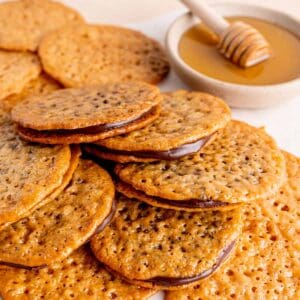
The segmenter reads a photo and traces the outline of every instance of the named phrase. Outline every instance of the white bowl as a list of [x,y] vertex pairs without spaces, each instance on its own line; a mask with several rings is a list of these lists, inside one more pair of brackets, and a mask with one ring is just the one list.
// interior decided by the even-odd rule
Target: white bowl
[[[175,20],[169,29],[166,38],[166,49],[172,66],[181,79],[194,89],[204,91],[218,96],[224,99],[231,107],[248,108],[260,108],[277,105],[300,94],[300,78],[295,79],[284,83],[268,85],[245,85],[226,82],[209,77],[200,72],[195,70],[183,61],[179,54],[178,45],[181,37],[183,33],[196,24],[199,23],[199,19],[193,17],[190,13],[186,13]],[[253,5],[240,4],[236,3],[219,3],[212,6],[223,16],[247,16],[270,21],[289,30],[300,37],[300,22],[291,16],[278,11]],[[287,56],[287,60],[293,58]]]

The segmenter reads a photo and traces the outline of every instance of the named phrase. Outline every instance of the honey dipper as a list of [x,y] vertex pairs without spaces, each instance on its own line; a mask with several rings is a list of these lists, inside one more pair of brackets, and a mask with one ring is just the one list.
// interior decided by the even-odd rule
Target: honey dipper
[[269,58],[271,54],[269,43],[267,41],[261,33],[251,26],[243,22],[235,22],[231,24],[227,21],[204,2],[200,0],[182,0],[183,3],[190,9],[193,14],[197,16],[219,36],[219,42],[217,46],[219,52],[232,62],[244,68],[246,68],[257,64]]

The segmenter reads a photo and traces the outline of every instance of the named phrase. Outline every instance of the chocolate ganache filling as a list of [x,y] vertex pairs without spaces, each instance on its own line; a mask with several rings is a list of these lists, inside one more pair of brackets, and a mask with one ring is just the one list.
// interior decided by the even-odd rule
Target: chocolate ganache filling
[[141,121],[144,119],[146,119],[151,115],[157,110],[157,106],[155,106],[148,111],[137,117],[133,119],[118,122],[105,124],[90,126],[84,128],[72,129],[63,129],[43,130],[39,131],[39,130],[28,128],[23,127],[19,125],[20,129],[24,128],[28,131],[35,132],[40,132],[46,134],[64,135],[73,134],[96,134],[123,127],[124,127],[131,124],[135,122]]
[[[189,277],[176,278],[172,277],[155,277],[145,280],[137,280],[137,281],[153,283],[155,285],[168,287],[186,285],[205,278],[209,276],[217,270],[220,266],[226,259],[227,258],[234,247],[236,240],[234,240],[225,247],[221,252],[217,258],[217,259],[214,265],[210,268],[204,271],[197,275]],[[109,267],[105,265],[108,271],[119,276],[120,277],[126,279],[123,275],[113,270]],[[128,278],[129,282],[131,281]]]
[[[156,202],[169,205],[174,207],[193,208],[210,208],[225,207],[230,204],[226,202],[211,200],[190,199],[188,200],[171,200],[162,198],[155,196],[150,196],[146,194],[142,191],[136,189],[130,185],[122,181],[119,181],[118,184],[121,188],[120,192],[122,193],[122,189],[132,191],[134,195],[137,199],[143,200],[143,198],[149,198],[149,200],[153,200]],[[126,195],[126,192],[123,193]]]
[[111,222],[116,212],[117,207],[116,205],[116,201],[114,200],[112,204],[111,210],[110,212],[107,216],[97,228],[94,233],[95,234],[96,234],[104,230],[106,226],[108,226]]
[[164,151],[138,151],[116,150],[107,148],[97,145],[92,145],[95,146],[97,150],[98,149],[103,152],[119,155],[126,155],[130,156],[132,155],[141,158],[151,158],[163,160],[175,160],[184,156],[198,152],[210,139],[212,135],[209,136],[204,138],[197,141],[179,146],[179,147]]
[[206,270],[195,276],[179,278],[165,277],[156,277],[146,280],[145,281],[145,282],[149,282],[162,286],[176,286],[188,284],[205,278],[207,277],[217,270],[220,265],[224,262],[234,247],[236,241],[233,241],[223,249],[217,258],[217,259],[214,265],[210,268]]

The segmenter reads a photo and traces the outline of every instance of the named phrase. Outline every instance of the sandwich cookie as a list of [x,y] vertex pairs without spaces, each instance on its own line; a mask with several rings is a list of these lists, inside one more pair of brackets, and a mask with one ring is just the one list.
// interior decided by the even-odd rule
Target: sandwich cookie
[[46,34],[54,30],[65,26],[69,24],[79,24],[84,22],[82,17],[74,10],[55,1],[43,0],[19,0],[6,2],[0,4],[0,48],[9,50],[28,51],[36,51],[41,38]]
[[156,290],[147,289],[127,284],[105,270],[97,261],[87,246],[82,247],[60,262],[55,263],[48,267],[30,270],[21,269],[10,267],[0,266],[0,293],[4,300],[11,299],[17,300],[30,299],[50,299],[57,300],[62,299],[66,300],[77,299],[83,299],[96,300],[100,299],[135,300],[147,300]]
[[60,193],[54,200],[37,209],[29,216],[7,227],[0,232],[0,264],[4,264],[19,267],[34,267],[48,265],[65,258],[87,241],[93,234],[102,230],[107,225],[114,215],[114,186],[110,177],[106,171],[93,162],[88,160],[80,160],[79,164],[73,175],[72,179],[65,190]]
[[165,78],[169,71],[169,64],[165,54],[158,42],[150,38],[139,32],[129,29],[115,26],[101,25],[82,25],[78,26],[70,26],[62,28],[46,36],[42,41],[39,47],[39,55],[42,61],[43,67],[47,73],[67,87],[77,87],[81,86],[102,84],[110,82],[126,81],[131,80],[138,81],[142,81],[155,84]]
[[32,96],[23,101],[12,109],[12,116],[14,120],[18,125],[18,132],[20,136],[27,140],[35,142],[50,144],[66,144],[88,142],[92,142],[101,139],[125,133],[146,126],[158,117],[160,109],[159,104],[162,98],[158,88],[148,84],[140,82],[129,82],[125,83],[116,83],[97,86],[74,89],[69,89],[59,90],[47,95],[41,96]]
[[[36,79],[39,75],[41,71],[41,66],[39,60],[37,56],[33,54],[24,52],[12,52],[0,50],[0,106],[3,99],[13,94],[20,93],[30,81]],[[1,34],[0,36],[0,42],[1,40]]]
[[128,197],[135,198],[155,206],[190,211],[197,211],[205,209],[225,210],[260,198],[265,198],[273,194],[278,190],[285,179],[285,161],[283,155],[272,138],[266,134],[264,130],[253,127],[242,122],[232,121],[223,129],[218,132],[212,142],[205,147],[201,153],[181,158],[175,161],[164,161],[145,163],[131,163],[123,165],[119,164],[115,167],[115,172],[119,178],[117,189]]
[[116,216],[112,223],[101,232],[93,237],[91,241],[91,248],[97,259],[101,262],[113,273],[129,282],[143,287],[169,289],[176,289],[195,284],[215,272],[225,261],[234,247],[242,225],[241,212],[240,208],[224,212],[218,211],[213,211],[192,213],[159,208],[134,200],[119,195]]
[[16,93],[9,96],[1,100],[0,102],[4,110],[9,111],[17,104],[26,98],[26,97],[34,95],[44,95],[56,90],[57,90],[63,87],[57,82],[44,73],[41,74],[41,75],[27,83],[20,93]]
[[41,145],[35,145],[22,141],[15,132],[13,123],[11,122],[9,114],[0,109],[0,205],[0,228],[8,223],[15,222],[20,219],[63,184],[65,177],[69,171],[72,158],[70,147],[61,145],[52,147]]
[[226,126],[231,117],[230,110],[226,103],[218,98],[208,94],[197,92],[190,92],[181,90],[171,93],[164,94],[162,103],[160,116],[151,124],[141,129],[122,135],[98,141],[92,145],[86,145],[85,150],[90,153],[104,159],[112,160],[123,163],[126,162],[143,162],[159,160],[174,160],[184,156],[198,152],[202,147],[212,141],[214,133],[218,130]]
[[300,186],[300,159],[286,153],[288,180],[273,199],[269,202],[260,200],[250,204],[244,211],[244,227],[235,251],[230,260],[225,264],[214,274],[199,284],[190,289],[167,292],[166,300],[230,299],[300,299],[300,271],[299,222],[300,208],[299,204]]

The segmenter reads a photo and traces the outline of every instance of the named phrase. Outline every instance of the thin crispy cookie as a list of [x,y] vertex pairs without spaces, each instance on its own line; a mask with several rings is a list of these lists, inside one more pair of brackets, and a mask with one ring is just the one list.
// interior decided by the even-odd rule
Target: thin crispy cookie
[[102,151],[102,150],[96,147],[91,144],[85,144],[87,145],[83,145],[83,151],[91,155],[95,158],[99,158],[104,160],[108,160],[121,163],[134,162],[150,162],[155,161],[158,159],[147,158],[143,158],[137,157],[133,155],[126,155],[114,154],[106,151]]
[[62,184],[65,175],[69,168],[71,157],[70,147],[61,145],[53,147],[39,145],[35,145],[22,141],[16,134],[12,123],[8,114],[0,109],[0,221],[0,225],[7,222],[13,222],[18,220],[30,210]]
[[44,73],[41,74],[41,75],[27,83],[21,92],[13,94],[3,99],[2,99],[1,103],[3,108],[7,111],[11,111],[12,108],[26,98],[26,97],[34,95],[44,95],[61,88],[61,85],[53,79]]
[[99,25],[83,25],[79,26],[69,26],[50,34],[43,39],[39,48],[39,52],[45,71],[62,83],[67,87],[74,87],[111,82],[132,80],[143,81],[155,84],[162,80],[168,73],[169,69],[169,65],[165,55],[158,42],[150,38],[139,32],[133,30],[115,26]]
[[279,188],[285,179],[285,160],[275,141],[262,130],[253,127],[243,122],[233,121],[217,134],[215,139],[198,154],[182,158],[176,161],[164,161],[149,163],[117,165],[115,171],[119,178],[136,189],[142,191],[148,195],[171,200],[181,201],[195,199],[199,201],[219,201],[229,204],[237,204],[251,201],[274,194]]
[[89,249],[85,246],[77,250],[67,258],[48,267],[40,269],[30,270],[18,269],[10,267],[0,267],[0,293],[5,300],[43,299],[60,300],[82,299],[95,300],[103,299],[132,300],[146,300],[156,291],[142,288],[125,283],[109,273],[98,263]]
[[83,18],[76,11],[57,2],[46,0],[21,0],[5,2],[0,4],[0,48],[9,50],[28,51],[36,51],[41,38],[48,33],[54,30],[65,26],[69,24],[78,24],[83,23]]
[[48,265],[56,261],[60,261],[69,255],[87,241],[98,228],[111,211],[114,197],[114,187],[110,177],[106,171],[91,161],[87,160],[81,160],[67,188],[52,201],[34,211],[30,216],[11,225],[0,232],[0,262],[32,267],[44,265]]
[[48,144],[73,144],[94,142],[98,140],[103,139],[117,135],[123,134],[134,130],[139,129],[149,124],[155,120],[159,115],[161,107],[157,106],[151,110],[151,111],[140,118],[136,121],[131,122],[124,126],[109,130],[97,133],[79,133],[75,130],[71,132],[66,132],[64,133],[52,131],[43,131],[31,130],[31,129],[18,126],[17,131],[18,133],[23,139],[34,142]]
[[251,203],[245,211],[244,219],[244,228],[235,253],[229,261],[214,274],[200,284],[190,289],[168,292],[166,298],[168,300],[196,300],[201,299],[205,300],[214,299],[300,299],[300,269],[299,224],[300,208],[299,204],[300,194],[300,160],[292,155],[285,153],[287,165],[288,180],[277,194],[271,201],[259,201]]
[[[1,100],[13,94],[20,93],[26,86],[30,81],[36,79],[39,75],[41,71],[41,66],[38,58],[36,55],[24,52],[11,52],[0,50],[0,100]],[[2,19],[3,20],[0,16],[0,23]]]
[[206,137],[214,133],[218,130],[224,128],[231,118],[230,110],[226,103],[219,98],[213,96],[208,94],[197,92],[192,92],[180,90],[175,92],[163,94],[163,100],[161,103],[161,112],[159,118],[149,125],[139,130],[134,131],[124,135],[106,139],[95,143],[108,149],[128,151],[164,151],[179,147]]
[[[24,218],[31,214],[35,210],[53,200],[64,190],[69,183],[75,170],[78,166],[79,158],[81,154],[80,148],[77,146],[72,146],[71,149],[71,158],[68,170],[67,171],[64,175],[62,181],[61,185],[52,191],[50,195],[46,197],[39,202],[28,210],[24,211],[23,214],[19,214],[19,219]],[[0,231],[7,227],[14,222],[1,222],[0,225]]]
[[201,275],[208,276],[222,254],[238,237],[242,224],[240,208],[224,212],[207,212],[193,213],[157,208],[135,200],[131,200],[123,196],[119,196],[116,216],[113,222],[101,232],[93,237],[91,244],[92,249],[96,257],[113,271],[130,282],[146,287],[158,287],[166,289],[178,288],[190,284],[194,284],[201,278],[182,283],[171,284],[173,280],[191,278]]
[[141,82],[128,82],[126,83],[117,83],[80,88],[58,90],[45,96],[32,96],[23,101],[13,109],[12,114],[13,120],[22,126],[41,131],[42,130],[77,129],[132,120],[139,117],[159,104],[162,99],[159,89],[157,87]]

